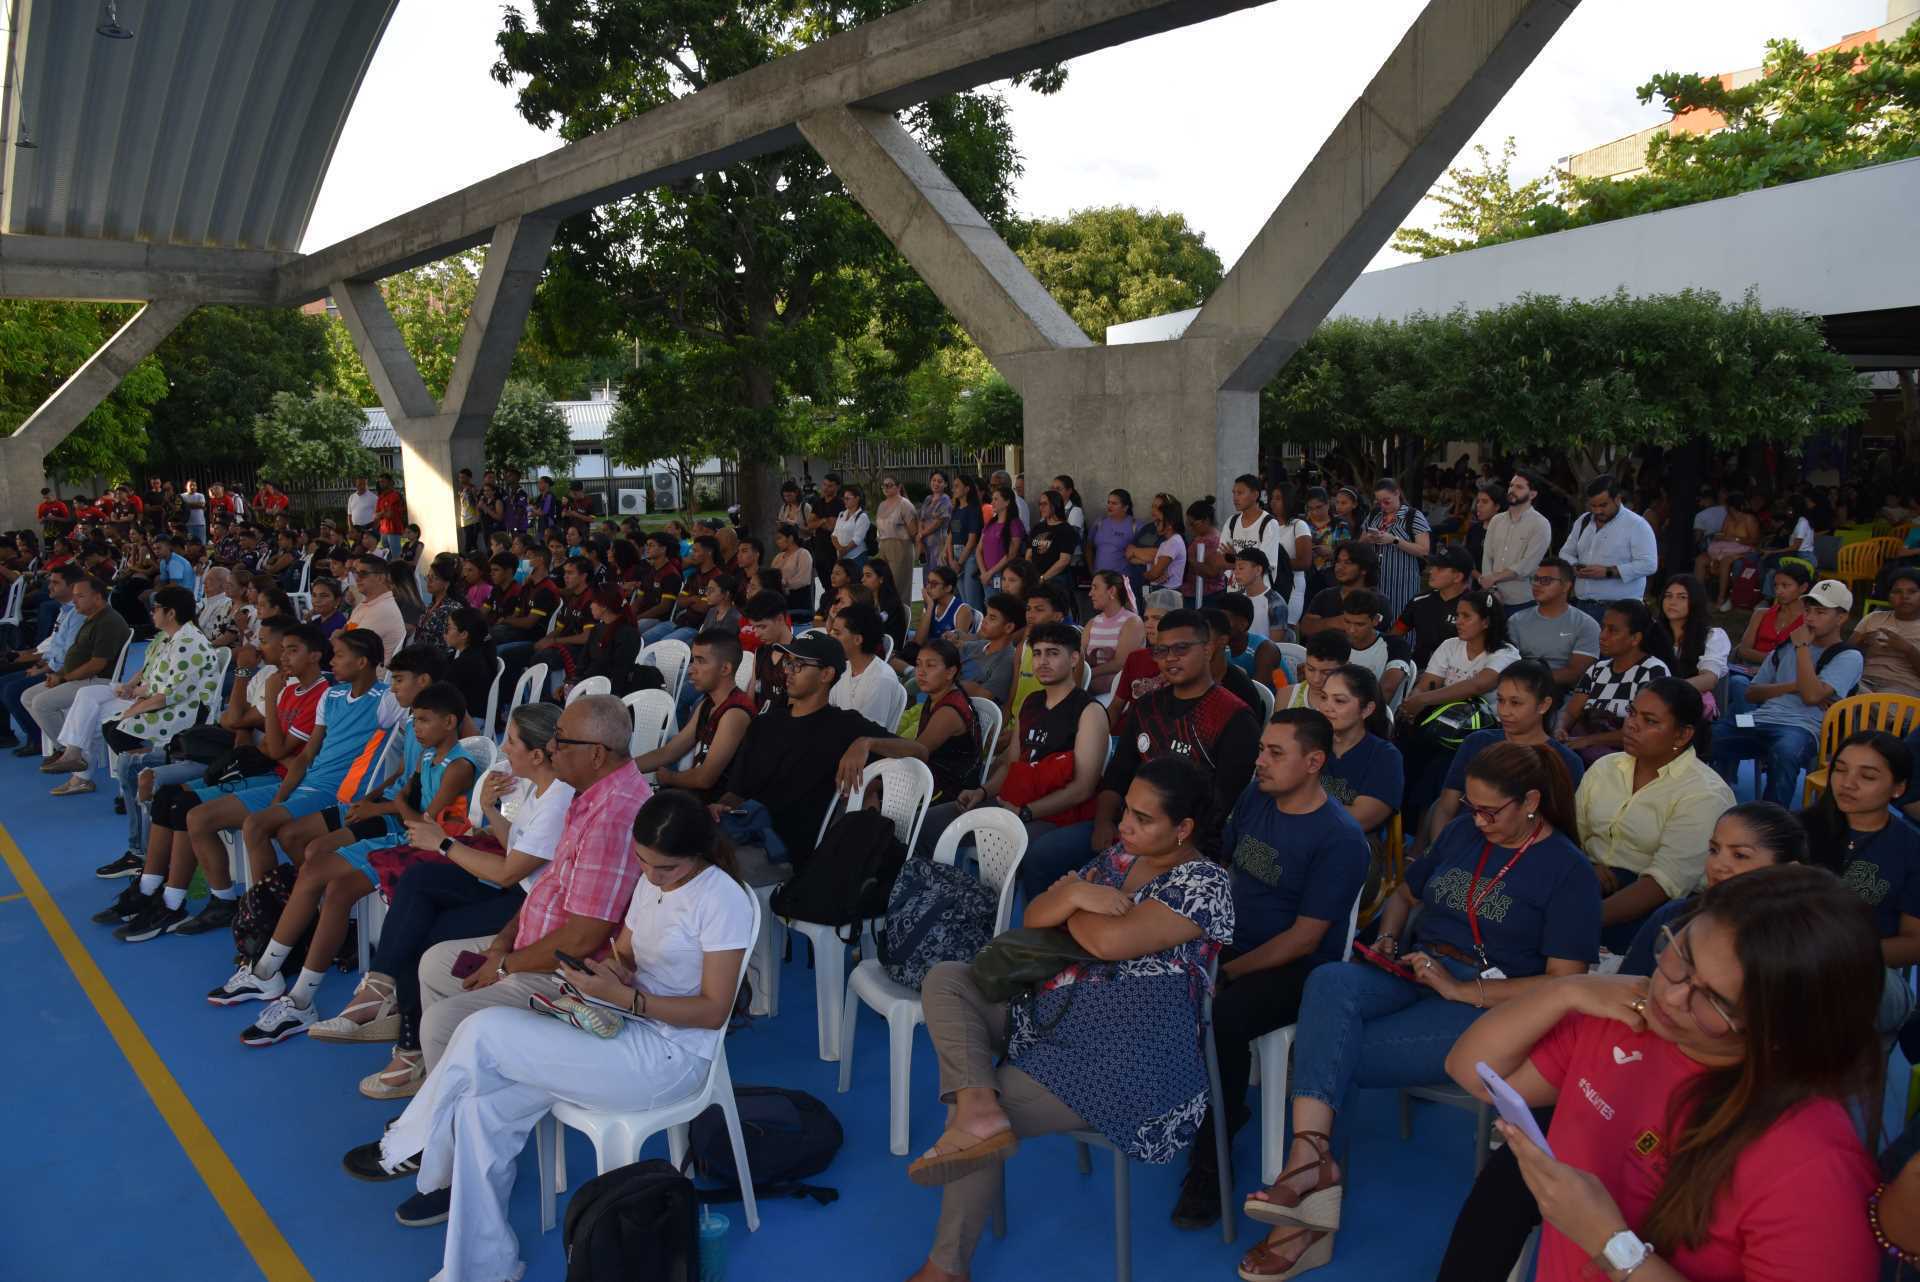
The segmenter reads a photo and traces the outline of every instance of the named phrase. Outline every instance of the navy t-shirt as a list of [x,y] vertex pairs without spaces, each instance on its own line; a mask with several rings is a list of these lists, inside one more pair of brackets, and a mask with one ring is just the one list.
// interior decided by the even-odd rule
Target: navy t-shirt
[[[1497,847],[1488,852],[1478,891],[1478,913],[1483,943],[1491,963],[1513,979],[1543,974],[1549,957],[1592,963],[1598,959],[1601,922],[1601,893],[1598,879],[1584,853],[1566,836],[1558,831],[1534,844],[1490,889],[1488,884],[1513,857],[1514,849]],[[1407,886],[1425,907],[1415,924],[1414,948],[1435,940],[1472,955],[1475,943],[1466,916],[1467,898],[1485,841],[1469,815],[1462,815],[1443,829],[1430,852],[1407,867]]]
[[1882,939],[1897,936],[1902,913],[1920,917],[1920,830],[1896,814],[1886,828],[1862,841],[1858,833],[1841,875],[1843,882],[1871,907]]
[[1617,973],[1630,976],[1651,976],[1654,967],[1658,942],[1662,927],[1669,927],[1677,932],[1680,928],[1679,919],[1692,911],[1697,906],[1699,895],[1694,895],[1664,903],[1649,916],[1640,925]]
[[1235,913],[1234,948],[1245,954],[1290,928],[1300,915],[1331,923],[1309,960],[1316,962],[1340,960],[1345,950],[1348,922],[1371,860],[1370,847],[1358,824],[1344,808],[1330,799],[1309,815],[1284,814],[1252,783],[1239,796],[1224,830],[1219,849],[1229,858]]
[[1322,772],[1322,783],[1331,797],[1349,807],[1355,799],[1363,796],[1377,798],[1395,812],[1401,808],[1404,789],[1404,763],[1400,752],[1395,745],[1369,732],[1343,756],[1330,754]]
[[[1466,738],[1454,754],[1444,780],[1443,789],[1463,792],[1467,771],[1472,761],[1487,747],[1505,740],[1505,731],[1496,727],[1475,732]],[[1583,776],[1585,767],[1579,756],[1557,740],[1548,739],[1568,769],[1572,788],[1577,790]]]

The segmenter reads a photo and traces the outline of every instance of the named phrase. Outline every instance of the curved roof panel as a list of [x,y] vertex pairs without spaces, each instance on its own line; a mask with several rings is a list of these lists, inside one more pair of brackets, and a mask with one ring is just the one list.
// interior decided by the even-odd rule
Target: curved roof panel
[[13,88],[0,112],[14,135],[23,120],[37,148],[5,147],[0,162],[0,232],[297,252],[348,110],[397,0],[117,0],[117,19],[134,37],[112,40],[95,32],[104,7],[90,0],[8,0]]

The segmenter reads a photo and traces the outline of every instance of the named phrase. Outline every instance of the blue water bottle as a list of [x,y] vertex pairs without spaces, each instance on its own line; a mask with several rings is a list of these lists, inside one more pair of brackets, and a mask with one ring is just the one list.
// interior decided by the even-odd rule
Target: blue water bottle
[[725,1214],[713,1212],[710,1207],[703,1204],[699,1224],[699,1282],[725,1282],[727,1270],[729,1219]]

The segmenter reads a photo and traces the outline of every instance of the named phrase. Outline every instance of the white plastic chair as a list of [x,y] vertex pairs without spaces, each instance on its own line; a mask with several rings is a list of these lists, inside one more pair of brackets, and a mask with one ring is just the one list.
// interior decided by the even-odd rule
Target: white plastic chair
[[688,643],[674,640],[664,640],[642,648],[636,662],[653,666],[662,673],[667,693],[677,700],[684,682],[691,652]]
[[[848,796],[845,812],[860,809],[867,789],[876,778],[882,783],[880,811],[893,821],[897,833],[907,851],[912,852],[936,785],[926,764],[911,757],[874,761],[865,768],[859,788]],[[835,926],[789,920],[786,927],[807,938],[813,946],[817,1004],[819,1057],[830,1062],[839,1059],[838,1041],[845,990],[846,946]],[[822,840],[835,815],[843,810],[836,800],[824,817],[815,846]]]
[[894,641],[891,633],[883,634],[881,659],[890,663],[894,652]]
[[734,680],[737,689],[744,693],[752,693],[756,662],[756,651],[743,651],[740,662],[737,666]]
[[[1289,1057],[1297,1032],[1297,1024],[1291,1024],[1253,1040],[1252,1047],[1259,1079],[1261,1131],[1261,1180],[1263,1185],[1272,1185],[1283,1169],[1287,1149],[1285,1136],[1287,1122]],[[1361,902],[1366,892],[1363,886],[1353,905],[1342,960],[1351,958]]]
[[[912,1048],[914,1028],[925,1021],[920,994],[890,979],[876,958],[861,960],[848,980],[839,1029],[840,1070],[838,1092],[849,1092],[859,1004],[866,1004],[886,1019],[889,1028],[890,1098],[889,1148],[896,1157],[908,1154]],[[1017,869],[1026,851],[1028,836],[1025,826],[1013,813],[998,807],[980,807],[962,814],[942,834],[931,856],[934,862],[953,866],[963,837],[974,836],[980,881],[998,892],[993,934],[1006,931],[1011,916]]]
[[1262,727],[1271,721],[1275,706],[1275,692],[1263,682],[1255,680],[1253,684],[1256,694],[1262,703],[1262,707],[1254,710],[1260,717]]
[[[499,701],[506,666],[503,659],[496,658],[496,675],[490,686],[484,721],[481,728],[485,733],[494,734]],[[500,742],[504,743],[505,731],[503,726],[497,733]]]
[[989,699],[975,696],[970,699],[980,726],[980,734],[983,750],[981,770],[981,780],[983,788],[989,776],[996,755],[1002,728],[1003,717],[1000,708]]
[[[27,577],[23,574],[16,577],[8,590],[4,611],[0,616],[0,626],[12,625],[16,630],[20,630],[23,622],[23,604]],[[24,635],[17,635],[15,640],[24,640]],[[25,644],[15,648],[26,649]]]
[[[389,905],[377,882],[374,890],[356,903],[355,912],[359,969],[364,973],[370,970],[371,956],[378,943],[380,934]],[[488,735],[476,735],[462,738],[459,745],[475,763],[475,780],[469,803],[469,816],[477,816],[480,782],[501,758],[498,747]],[[380,768],[384,774],[387,762],[383,759]],[[400,742],[401,736],[393,736],[395,746]],[[400,749],[390,746],[389,753]]]
[[897,730],[902,716],[906,709],[908,696],[904,685],[897,680],[882,682],[869,694],[866,705],[857,709],[875,723],[891,733]]
[[1307,655],[1306,648],[1298,643],[1282,641],[1275,641],[1276,647],[1279,651],[1290,681],[1301,681]]
[[[635,1162],[646,1140],[663,1129],[667,1130],[670,1158],[677,1167],[684,1161],[688,1147],[689,1123],[716,1104],[725,1118],[748,1227],[756,1232],[760,1223],[749,1163],[727,1058],[724,1034],[717,1043],[705,1082],[699,1090],[682,1099],[651,1109],[625,1113],[604,1113],[563,1101],[555,1102],[549,1115],[536,1124],[535,1141],[540,1170],[541,1232],[555,1228],[557,1194],[566,1186],[564,1128],[571,1127],[588,1135],[594,1146],[598,1173],[603,1174]],[[748,968],[749,951],[742,959],[736,979],[735,999]],[[750,893],[756,933],[760,919],[759,902]]]
[[670,740],[678,731],[674,697],[663,690],[640,690],[623,697],[622,701],[628,708],[634,723],[629,756],[636,757],[655,750]]
[[579,698],[595,695],[606,695],[611,693],[612,685],[610,678],[603,676],[593,676],[584,679],[576,684],[566,697],[565,703],[568,707]]
[[536,701],[545,688],[549,669],[547,664],[537,663],[528,667],[517,681],[505,711],[509,717],[518,706]]

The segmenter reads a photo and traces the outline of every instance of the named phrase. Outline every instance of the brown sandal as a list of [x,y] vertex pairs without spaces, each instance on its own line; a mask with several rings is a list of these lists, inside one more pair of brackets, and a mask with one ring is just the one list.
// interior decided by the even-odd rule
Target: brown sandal
[[[1333,1232],[1300,1228],[1278,1240],[1259,1243],[1242,1258],[1237,1275],[1245,1282],[1285,1282],[1307,1271],[1330,1263],[1333,1251]],[[1279,1248],[1294,1242],[1303,1235],[1309,1239],[1304,1250],[1289,1264],[1279,1253]]]
[[[1244,1214],[1261,1223],[1330,1231],[1339,1229],[1342,1194],[1340,1180],[1327,1181],[1326,1175],[1332,1164],[1330,1135],[1321,1132],[1299,1131],[1294,1138],[1307,1140],[1320,1155],[1313,1161],[1283,1172],[1275,1182],[1260,1193],[1249,1195],[1243,1205]],[[1316,1171],[1316,1184],[1304,1194],[1298,1193],[1285,1182],[1291,1178],[1307,1171]]]
[[908,1167],[908,1177],[916,1184],[931,1187],[947,1184],[995,1164],[1003,1163],[1017,1149],[1017,1141],[1010,1128],[984,1139],[950,1127],[941,1136],[934,1147]]

